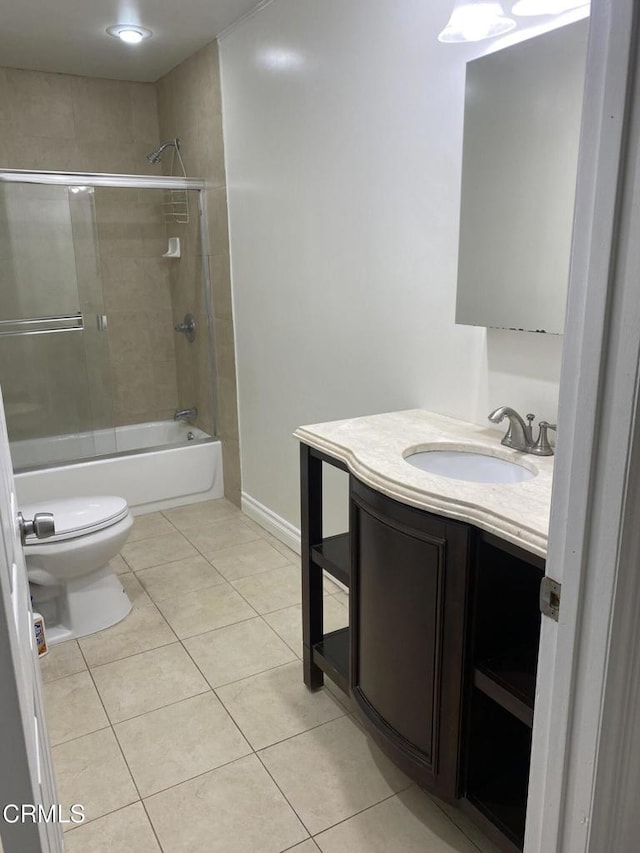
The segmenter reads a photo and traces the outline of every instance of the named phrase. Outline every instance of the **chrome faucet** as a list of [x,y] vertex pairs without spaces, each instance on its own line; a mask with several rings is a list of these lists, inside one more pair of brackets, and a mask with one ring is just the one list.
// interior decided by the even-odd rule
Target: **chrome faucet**
[[174,414],[174,421],[189,421],[197,419],[198,412],[197,407],[180,410],[176,410]]
[[506,433],[501,442],[504,445],[523,452],[541,456],[553,455],[553,450],[548,440],[548,429],[556,430],[556,425],[544,421],[540,421],[538,438],[534,442],[533,435],[533,422],[536,416],[530,413],[526,415],[527,424],[523,419],[513,408],[502,406],[491,412],[488,417],[491,422],[498,424],[503,421],[506,416],[509,420],[509,426]]

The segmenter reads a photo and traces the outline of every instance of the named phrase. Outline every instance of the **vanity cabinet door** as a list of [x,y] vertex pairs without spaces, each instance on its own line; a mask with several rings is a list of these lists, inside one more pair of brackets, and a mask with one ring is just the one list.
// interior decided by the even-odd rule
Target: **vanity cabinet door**
[[351,583],[351,691],[364,723],[382,748],[411,778],[450,799],[458,795],[458,778],[466,590],[469,526],[442,519],[387,498],[352,478],[351,493],[352,578]]

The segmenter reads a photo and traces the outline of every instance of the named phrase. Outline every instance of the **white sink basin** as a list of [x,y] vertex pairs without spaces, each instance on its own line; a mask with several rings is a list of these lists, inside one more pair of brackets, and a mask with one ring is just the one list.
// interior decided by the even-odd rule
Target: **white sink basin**
[[413,453],[405,457],[408,463],[424,471],[444,477],[471,482],[512,484],[527,481],[536,476],[535,472],[519,464],[485,454],[453,450],[428,450]]

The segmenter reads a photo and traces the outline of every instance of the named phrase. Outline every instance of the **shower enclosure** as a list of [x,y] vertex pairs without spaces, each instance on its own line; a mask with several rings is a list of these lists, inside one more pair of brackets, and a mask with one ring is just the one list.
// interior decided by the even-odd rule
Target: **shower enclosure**
[[[27,494],[22,498],[103,492],[102,483],[137,506],[190,501],[221,487],[219,453],[211,446],[216,444],[215,372],[203,181],[195,179],[0,170],[0,373],[14,469]],[[197,460],[165,456],[167,450],[204,448]],[[165,487],[140,489],[140,480],[165,480]],[[188,334],[183,320],[188,313],[194,319]],[[163,471],[159,454],[174,466]],[[170,495],[169,481],[175,483],[180,494]],[[203,460],[214,453],[213,469]],[[188,468],[195,462],[194,478],[188,476]]]

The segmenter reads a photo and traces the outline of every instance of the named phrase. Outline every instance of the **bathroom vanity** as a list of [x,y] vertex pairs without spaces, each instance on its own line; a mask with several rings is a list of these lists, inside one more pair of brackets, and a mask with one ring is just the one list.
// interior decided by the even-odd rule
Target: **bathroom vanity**
[[[386,754],[419,784],[467,811],[503,851],[517,851],[523,847],[540,622],[539,593],[544,573],[553,459],[527,456],[500,446],[500,432],[420,411],[408,411],[299,428],[295,434],[301,443],[304,680],[311,690],[322,685],[325,673],[353,698],[360,720]],[[416,452],[439,450],[478,454],[525,466],[528,479],[515,483],[470,482],[414,468],[405,458]],[[323,537],[322,478],[324,465],[335,466],[349,473],[349,529],[338,536]],[[324,635],[322,620],[322,583],[324,570],[350,589],[349,627]]]

